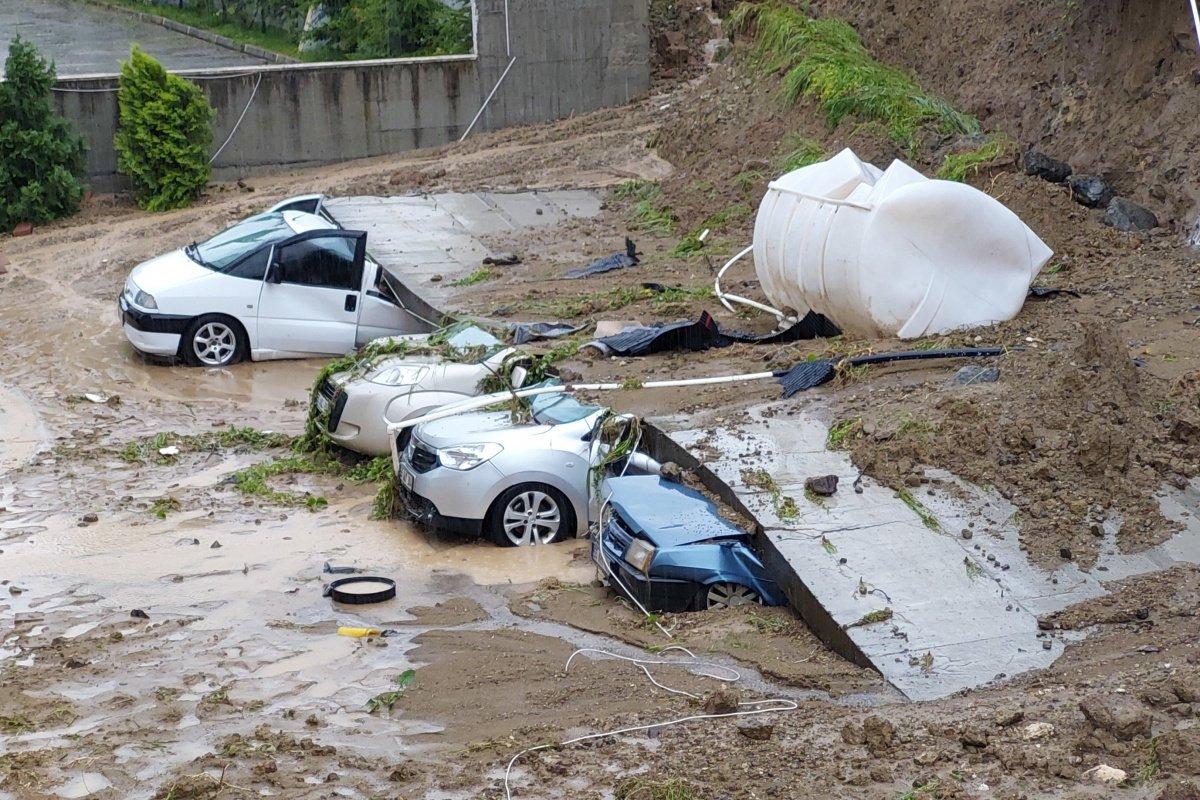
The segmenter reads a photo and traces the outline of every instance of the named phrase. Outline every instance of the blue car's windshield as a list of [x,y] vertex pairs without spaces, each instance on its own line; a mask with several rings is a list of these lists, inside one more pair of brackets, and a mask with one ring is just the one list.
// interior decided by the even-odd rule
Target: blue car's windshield
[[218,271],[223,271],[241,257],[266,243],[288,238],[295,233],[284,219],[282,213],[268,212],[251,217],[231,227],[202,243],[186,249],[187,254],[198,263]]
[[602,407],[581,403],[567,393],[537,395],[532,398],[531,405],[532,416],[537,423],[554,425],[575,422],[602,410]]

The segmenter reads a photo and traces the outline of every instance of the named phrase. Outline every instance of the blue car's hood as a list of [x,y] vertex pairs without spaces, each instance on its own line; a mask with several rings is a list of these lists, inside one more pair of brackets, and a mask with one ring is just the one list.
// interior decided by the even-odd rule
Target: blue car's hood
[[717,538],[748,537],[746,532],[720,516],[715,505],[698,492],[654,476],[627,476],[607,479],[605,494],[633,533],[647,539],[658,548],[663,548],[691,544]]

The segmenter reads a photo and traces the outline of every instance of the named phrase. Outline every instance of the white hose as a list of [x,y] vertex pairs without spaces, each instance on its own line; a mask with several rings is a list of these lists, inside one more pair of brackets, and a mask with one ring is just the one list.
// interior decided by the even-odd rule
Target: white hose
[[799,321],[796,317],[788,315],[776,308],[741,296],[726,293],[722,290],[720,282],[726,271],[734,264],[752,251],[753,244],[739,252],[726,262],[718,272],[714,281],[714,294],[722,305],[731,312],[735,311],[730,302],[737,303],[774,315],[781,322],[789,322],[794,324]]
[[1191,0],[1190,4],[1197,36],[1197,47],[1200,51],[1200,7],[1198,4],[1197,0]]

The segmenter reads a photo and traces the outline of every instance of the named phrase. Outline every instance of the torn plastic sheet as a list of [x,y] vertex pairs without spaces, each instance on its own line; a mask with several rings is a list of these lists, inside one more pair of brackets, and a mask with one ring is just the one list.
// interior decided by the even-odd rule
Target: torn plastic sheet
[[1004,354],[1004,348],[963,348],[943,350],[920,350],[875,354],[850,358],[831,358],[800,362],[778,376],[783,389],[783,398],[789,398],[799,392],[828,382],[834,378],[840,365],[859,366],[906,361],[957,358],[992,357]]
[[784,330],[762,335],[758,335],[737,331],[724,332],[706,310],[695,322],[682,321],[663,325],[632,327],[613,335],[599,338],[585,345],[605,355],[638,356],[672,350],[702,351],[715,347],[726,347],[736,342],[771,344],[841,335],[841,331],[822,315],[811,312],[801,321]]
[[1033,286],[1028,293],[1028,297],[1032,299],[1047,299],[1064,295],[1076,298],[1081,298],[1080,293],[1071,289],[1055,287]]
[[595,261],[583,268],[569,271],[564,274],[565,278],[576,279],[604,273],[637,265],[639,261],[635,244],[630,238],[626,237],[625,242],[625,252],[613,254]]
[[568,323],[534,322],[536,323],[517,323],[511,326],[511,335],[513,344],[522,344],[536,340],[558,338],[580,332],[586,328],[589,324],[572,325]]

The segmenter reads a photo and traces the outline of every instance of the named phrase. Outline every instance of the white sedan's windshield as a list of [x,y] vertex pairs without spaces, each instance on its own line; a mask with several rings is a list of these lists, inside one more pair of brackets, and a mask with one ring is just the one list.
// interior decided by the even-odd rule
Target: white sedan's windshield
[[204,242],[186,250],[189,256],[205,266],[222,271],[242,256],[256,249],[265,243],[289,238],[294,232],[284,219],[282,213],[268,212],[251,217],[229,228]]

